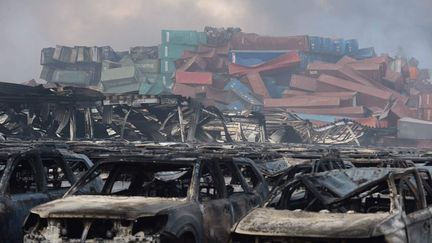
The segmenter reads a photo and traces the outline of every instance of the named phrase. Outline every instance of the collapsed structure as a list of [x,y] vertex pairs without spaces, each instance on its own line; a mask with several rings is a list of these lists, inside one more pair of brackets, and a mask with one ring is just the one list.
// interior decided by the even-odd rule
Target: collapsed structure
[[[73,47],[59,46],[43,49],[41,56],[42,72],[40,77],[49,83],[92,88],[108,94],[179,95],[192,98],[202,103],[206,107],[215,107],[223,112],[258,111],[264,114],[268,123],[274,124],[272,118],[293,114],[297,118],[310,121],[319,137],[321,132],[339,128],[342,121],[352,127],[368,127],[377,143],[397,145],[412,144],[427,145],[427,140],[432,138],[430,134],[421,132],[431,125],[429,98],[432,91],[428,70],[419,68],[419,62],[414,58],[409,59],[401,54],[394,57],[385,54],[377,56],[373,47],[361,48],[357,40],[349,40],[305,35],[301,36],[276,37],[245,33],[237,28],[218,28],[206,27],[203,32],[195,31],[161,30],[161,45],[147,47],[143,46],[133,47],[128,51],[115,51],[110,47]],[[337,143],[346,139],[334,138],[327,141]],[[288,134],[278,131],[277,138]],[[350,137],[353,143],[360,144],[354,139],[358,135]]]

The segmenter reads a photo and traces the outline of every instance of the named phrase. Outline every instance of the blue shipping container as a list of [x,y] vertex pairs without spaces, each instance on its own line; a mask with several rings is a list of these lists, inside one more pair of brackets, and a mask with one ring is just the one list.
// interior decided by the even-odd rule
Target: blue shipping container
[[230,61],[233,63],[249,67],[259,65],[269,61],[278,57],[288,52],[289,51],[252,51],[254,50],[248,51],[238,51],[234,50],[229,53]]
[[373,47],[368,47],[370,48],[363,48],[358,50],[357,53],[354,54],[353,57],[359,60],[375,57],[376,57],[376,55],[375,51]]
[[231,80],[224,88],[224,90],[231,90],[244,101],[252,105],[260,106],[263,104],[255,98],[252,94],[251,90],[237,79],[231,79]]
[[357,53],[359,49],[359,45],[357,40],[353,39],[351,40],[347,40],[345,41],[346,47],[346,55],[350,55],[351,56]]

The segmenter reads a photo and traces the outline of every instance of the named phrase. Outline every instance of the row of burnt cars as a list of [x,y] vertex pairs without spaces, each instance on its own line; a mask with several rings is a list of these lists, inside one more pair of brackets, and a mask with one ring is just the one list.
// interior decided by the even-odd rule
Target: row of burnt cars
[[119,141],[37,142],[17,142],[0,143],[0,242],[41,242],[46,243],[71,242],[249,242],[432,242],[432,154],[422,150],[403,148],[377,148],[335,147],[281,144],[238,144],[132,143]]

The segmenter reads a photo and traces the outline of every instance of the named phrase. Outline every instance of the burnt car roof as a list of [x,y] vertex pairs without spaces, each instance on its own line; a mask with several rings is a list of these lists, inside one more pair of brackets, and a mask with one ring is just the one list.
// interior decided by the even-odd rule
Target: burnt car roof
[[389,174],[393,172],[404,172],[400,169],[382,168],[350,168],[352,169],[326,171],[326,172],[311,174],[307,174],[299,176],[299,179],[303,181],[305,184],[312,185],[320,185],[324,186],[330,190],[341,198],[346,196],[365,185],[380,181],[388,177]]

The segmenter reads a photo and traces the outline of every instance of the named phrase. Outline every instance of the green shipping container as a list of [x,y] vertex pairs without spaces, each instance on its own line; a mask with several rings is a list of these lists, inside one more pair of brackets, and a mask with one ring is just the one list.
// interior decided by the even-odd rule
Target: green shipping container
[[172,78],[174,74],[172,73],[169,73],[165,74],[161,74],[160,78],[162,83],[167,90],[171,91],[173,87],[173,85],[174,83]]
[[130,84],[126,84],[118,86],[108,87],[104,86],[104,93],[115,94],[119,94],[133,92],[138,92],[140,87],[141,83],[128,83]]
[[139,82],[154,83],[158,81],[160,76],[159,74],[153,73],[145,73],[137,72],[137,73],[136,77]]
[[91,78],[91,74],[89,72],[83,71],[75,71],[59,70],[55,70],[53,73],[51,81],[54,82],[64,84],[73,85],[84,86],[88,86],[90,82]]
[[168,74],[170,73],[174,73],[176,71],[175,60],[176,59],[161,59],[161,64],[160,73]]
[[109,88],[118,87],[131,84],[138,83],[139,83],[136,77],[136,73],[135,68],[134,66],[126,66],[128,67],[112,68],[114,69],[103,70],[101,74],[101,81],[103,85],[105,90]]
[[162,59],[180,59],[184,51],[195,51],[197,48],[197,46],[183,45],[176,45],[172,44],[168,45],[162,44],[160,47],[159,53],[159,57]]
[[159,73],[160,71],[160,60],[158,59],[143,59],[136,62],[135,63],[135,68],[141,72],[148,73]]
[[205,32],[190,31],[178,30],[163,30],[161,31],[162,37],[161,39],[163,44],[173,44],[188,45],[192,45],[207,44],[207,36]]
[[166,90],[162,83],[160,79],[158,79],[158,81],[154,83],[141,83],[140,89],[139,90],[139,94],[144,95],[158,95],[165,92]]

